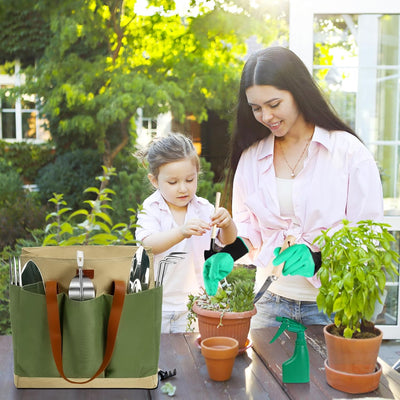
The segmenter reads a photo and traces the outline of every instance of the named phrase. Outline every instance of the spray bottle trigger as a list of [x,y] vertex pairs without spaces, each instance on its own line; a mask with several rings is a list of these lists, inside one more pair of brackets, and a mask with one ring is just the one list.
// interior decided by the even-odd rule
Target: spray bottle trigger
[[277,332],[270,342],[271,343],[272,343],[285,331],[287,327],[285,322],[283,322],[280,326]]

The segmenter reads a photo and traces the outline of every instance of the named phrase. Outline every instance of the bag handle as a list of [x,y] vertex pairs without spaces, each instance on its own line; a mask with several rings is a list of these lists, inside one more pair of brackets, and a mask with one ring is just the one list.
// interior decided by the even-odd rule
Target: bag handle
[[66,377],[63,370],[62,353],[62,337],[61,333],[59,311],[57,297],[57,281],[50,281],[46,282],[46,301],[48,321],[50,338],[53,356],[57,369],[60,374],[67,382],[77,384],[84,384],[93,380],[102,373],[109,363],[111,359],[113,352],[124,302],[126,287],[126,283],[118,280],[114,282],[114,294],[107,329],[107,341],[103,361],[97,372],[90,378],[84,381],[73,381]]

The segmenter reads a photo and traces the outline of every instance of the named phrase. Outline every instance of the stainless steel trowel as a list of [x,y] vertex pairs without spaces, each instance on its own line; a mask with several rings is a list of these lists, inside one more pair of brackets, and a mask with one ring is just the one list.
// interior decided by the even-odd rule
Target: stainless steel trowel
[[84,253],[78,250],[77,255],[78,275],[73,278],[70,283],[69,288],[68,294],[70,299],[80,301],[87,300],[95,298],[95,290],[94,285],[91,279],[83,275]]

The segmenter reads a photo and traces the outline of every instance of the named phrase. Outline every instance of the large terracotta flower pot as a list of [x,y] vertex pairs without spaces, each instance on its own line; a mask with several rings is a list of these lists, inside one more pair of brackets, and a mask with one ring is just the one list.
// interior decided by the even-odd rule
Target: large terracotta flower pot
[[333,335],[328,331],[333,324],[324,327],[324,335],[327,349],[329,366],[335,370],[351,373],[360,374],[365,374],[372,373],[375,369],[380,346],[383,338],[383,333],[379,329],[375,328],[377,335],[376,337],[361,339],[349,339],[342,337]]
[[230,378],[237,353],[238,355],[239,344],[236,339],[228,337],[219,336],[217,337],[210,337],[201,341],[201,352],[205,359],[208,372],[211,379],[217,381],[225,381]]
[[327,354],[328,358],[325,362],[325,371],[328,384],[338,390],[348,393],[368,393],[378,388],[382,371],[381,366],[377,361],[380,345],[382,341],[383,333],[375,327],[376,337],[361,339],[346,338],[332,334],[328,331],[333,324],[324,327],[324,334],[327,350]]
[[250,321],[252,316],[256,314],[256,306],[251,311],[237,312],[224,312],[221,321],[221,312],[203,309],[195,303],[192,308],[193,312],[197,314],[198,323],[201,340],[211,337],[218,336],[225,336],[235,338],[239,343],[239,349],[245,348],[248,335],[250,328]]

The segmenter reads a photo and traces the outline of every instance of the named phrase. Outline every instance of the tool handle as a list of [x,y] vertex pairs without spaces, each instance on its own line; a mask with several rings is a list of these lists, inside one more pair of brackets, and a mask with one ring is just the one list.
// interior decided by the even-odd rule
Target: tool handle
[[[277,266],[274,266],[271,275],[272,279],[275,280],[279,278],[281,276],[284,265],[284,263],[282,263]],[[280,253],[281,253],[286,249],[292,245],[295,244],[295,237],[291,235],[289,235],[285,240],[281,248]]]
[[[216,192],[215,210],[215,211],[219,208],[220,204],[221,193],[220,192]],[[217,226],[215,224],[212,229],[211,238],[211,239],[215,239],[216,237]]]

